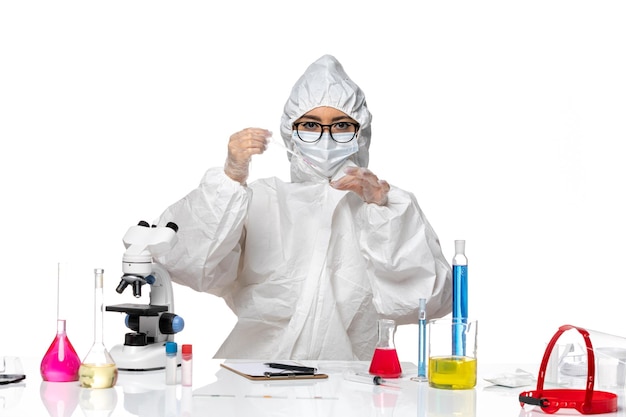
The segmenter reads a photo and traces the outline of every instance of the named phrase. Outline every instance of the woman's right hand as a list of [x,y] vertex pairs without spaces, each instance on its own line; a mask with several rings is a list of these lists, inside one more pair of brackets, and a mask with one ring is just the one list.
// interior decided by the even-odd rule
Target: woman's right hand
[[246,181],[249,173],[249,166],[252,155],[258,154],[262,154],[267,148],[268,139],[272,136],[271,132],[265,129],[257,128],[248,128],[231,135],[228,145],[228,154],[224,169],[227,176],[243,185]]

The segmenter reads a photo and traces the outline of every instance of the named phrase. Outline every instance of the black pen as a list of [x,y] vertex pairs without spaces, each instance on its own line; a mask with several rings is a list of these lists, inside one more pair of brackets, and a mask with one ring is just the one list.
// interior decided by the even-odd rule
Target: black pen
[[265,365],[271,368],[278,369],[293,371],[300,372],[304,372],[313,373],[318,370],[317,369],[312,367],[309,367],[293,365],[277,363],[265,363]]
[[279,373],[265,372],[264,375],[267,378],[285,377],[290,378],[296,378],[302,376],[312,376],[316,375],[312,372],[281,372]]

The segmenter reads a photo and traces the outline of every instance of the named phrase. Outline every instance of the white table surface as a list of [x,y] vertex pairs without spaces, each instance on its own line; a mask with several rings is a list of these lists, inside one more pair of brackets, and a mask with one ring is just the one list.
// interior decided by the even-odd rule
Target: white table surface
[[[21,358],[27,378],[23,383],[0,386],[0,416],[147,416],[151,417],[188,416],[260,417],[267,416],[313,416],[317,417],[384,416],[438,417],[443,416],[485,417],[492,416],[546,416],[543,412],[534,407],[521,408],[518,401],[519,393],[536,387],[507,388],[493,385],[483,380],[481,375],[513,372],[517,366],[479,364],[479,378],[477,386],[470,390],[445,390],[430,388],[427,383],[414,382],[409,379],[417,374],[415,364],[402,363],[404,374],[399,381],[400,389],[390,389],[344,380],[344,371],[367,371],[369,362],[304,362],[318,367],[319,371],[329,374],[329,379],[314,380],[253,382],[221,367],[222,360],[195,358],[193,364],[193,387],[165,385],[165,370],[139,373],[120,372],[115,388],[99,390],[79,388],[78,382],[62,383],[44,382],[39,373],[39,360]],[[624,416],[623,396],[619,396],[619,412],[603,416]],[[574,410],[569,410],[565,415],[580,415]],[[526,368],[533,373],[537,369]]]

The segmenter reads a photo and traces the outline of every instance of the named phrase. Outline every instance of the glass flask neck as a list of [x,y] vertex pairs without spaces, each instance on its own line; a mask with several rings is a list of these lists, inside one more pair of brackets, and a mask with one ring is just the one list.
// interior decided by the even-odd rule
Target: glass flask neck
[[386,348],[395,349],[395,345],[394,338],[396,327],[395,321],[390,319],[379,319],[378,322],[378,339],[377,348]]
[[94,292],[94,344],[103,344],[103,298],[102,277],[102,273],[98,278],[98,272],[96,272],[96,280]]
[[58,319],[57,322],[57,335],[65,335],[66,333],[66,321],[63,319]]

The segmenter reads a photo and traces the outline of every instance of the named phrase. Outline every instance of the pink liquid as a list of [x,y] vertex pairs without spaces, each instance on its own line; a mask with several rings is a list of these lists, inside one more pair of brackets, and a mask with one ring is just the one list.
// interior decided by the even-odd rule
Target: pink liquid
[[44,381],[61,382],[78,381],[78,372],[81,362],[76,352],[68,338],[65,332],[59,332],[56,336],[43,358],[40,367],[41,375]]
[[43,382],[40,386],[40,397],[42,402],[46,408],[50,417],[68,417],[72,416],[79,402],[80,388],[79,384],[69,383]]
[[370,366],[369,373],[385,378],[396,378],[401,377],[402,371],[397,352],[395,348],[376,348]]

